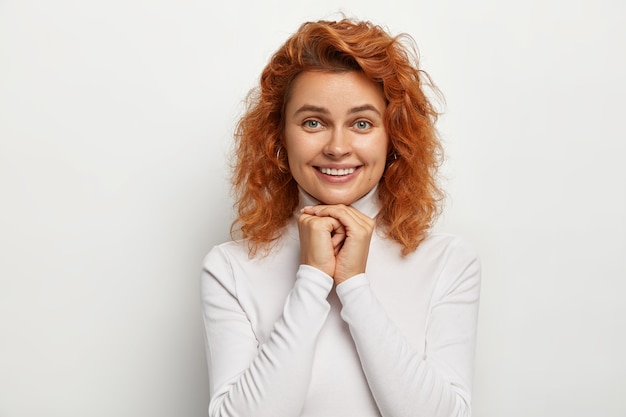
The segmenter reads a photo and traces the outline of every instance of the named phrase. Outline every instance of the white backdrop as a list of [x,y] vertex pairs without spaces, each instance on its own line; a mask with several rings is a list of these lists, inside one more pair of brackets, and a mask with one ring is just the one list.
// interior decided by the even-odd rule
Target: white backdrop
[[305,20],[333,17],[337,10],[387,26],[393,33],[410,32],[419,45],[423,63],[448,100],[439,127],[449,155],[444,169],[449,196],[447,210],[438,227],[465,236],[481,253],[484,271],[473,415],[483,417],[626,416],[626,302],[626,179],[624,119],[626,59],[626,4],[615,1],[388,1],[352,0],[341,2],[242,1],[144,0],[75,1],[0,0],[0,417],[206,416],[207,382],[198,291],[201,258],[213,244],[226,240],[231,216],[227,160],[232,130],[246,92],[254,85],[270,54]]

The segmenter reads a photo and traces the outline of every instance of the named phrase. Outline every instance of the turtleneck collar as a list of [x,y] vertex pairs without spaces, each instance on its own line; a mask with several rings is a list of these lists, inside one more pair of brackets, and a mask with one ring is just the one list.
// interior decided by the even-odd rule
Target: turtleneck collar
[[[358,200],[350,205],[373,219],[377,215],[380,210],[380,204],[377,191],[378,184],[365,195]],[[312,206],[320,204],[320,202],[306,192],[300,187],[298,187],[299,191],[299,200],[300,202],[297,213],[299,214],[299,210],[303,207],[308,206]]]

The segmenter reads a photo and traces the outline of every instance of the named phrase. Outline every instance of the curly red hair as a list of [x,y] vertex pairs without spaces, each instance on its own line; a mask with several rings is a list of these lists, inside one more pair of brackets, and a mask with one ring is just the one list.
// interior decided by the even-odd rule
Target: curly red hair
[[382,208],[376,219],[378,225],[383,226],[387,237],[401,244],[403,255],[415,250],[438,215],[443,194],[438,185],[436,175],[442,160],[442,149],[435,127],[438,114],[423,90],[428,87],[437,92],[427,74],[419,69],[413,41],[407,34],[392,37],[381,27],[368,22],[361,22],[344,19],[336,22],[324,21],[304,23],[273,56],[261,75],[260,86],[249,94],[247,109],[237,125],[235,136],[235,161],[232,182],[236,200],[237,216],[231,228],[233,235],[237,231],[250,242],[252,254],[260,247],[269,248],[278,237],[299,204],[298,186],[289,171],[287,158],[283,146],[284,111],[293,80],[303,71],[325,71],[332,72],[359,71],[382,86],[387,103],[384,120],[390,143],[388,162],[377,190]]

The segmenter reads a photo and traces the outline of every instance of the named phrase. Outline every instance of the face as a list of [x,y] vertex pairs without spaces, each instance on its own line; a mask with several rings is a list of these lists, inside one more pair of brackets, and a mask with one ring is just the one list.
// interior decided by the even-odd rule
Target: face
[[351,204],[369,192],[381,180],[385,167],[389,140],[383,121],[386,104],[381,87],[359,72],[354,71],[337,73],[311,71],[301,73],[293,82],[290,98],[286,105],[284,136],[290,170],[296,182],[309,194],[324,204]]

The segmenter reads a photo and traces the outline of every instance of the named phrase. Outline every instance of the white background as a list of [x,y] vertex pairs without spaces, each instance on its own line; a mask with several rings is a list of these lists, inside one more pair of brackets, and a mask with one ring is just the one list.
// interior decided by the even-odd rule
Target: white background
[[336,11],[382,24],[395,34],[407,31],[418,41],[423,65],[447,97],[439,128],[449,156],[445,169],[448,208],[438,227],[466,237],[481,253],[484,271],[474,398],[474,417],[626,416],[626,302],[626,138],[624,132],[626,92],[626,5],[617,1],[408,1],[256,1],[128,0],[88,1],[0,0],[0,417],[110,416],[197,417],[207,415],[207,381],[198,291],[201,259],[212,245],[227,239],[231,213],[227,158],[233,127],[244,97],[272,53],[303,21],[337,17]]

